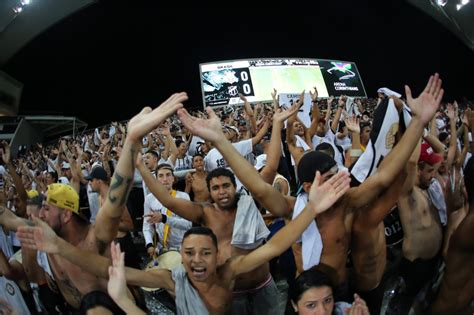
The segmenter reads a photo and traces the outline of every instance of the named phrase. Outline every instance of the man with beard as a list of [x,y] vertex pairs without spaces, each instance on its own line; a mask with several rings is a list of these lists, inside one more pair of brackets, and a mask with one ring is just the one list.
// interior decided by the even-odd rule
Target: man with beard
[[[94,225],[90,225],[79,213],[79,197],[72,187],[60,184],[53,184],[48,187],[48,195],[43,207],[40,212],[40,217],[62,237],[75,246],[83,250],[107,256],[106,249],[116,236],[120,222],[128,196],[133,184],[134,166],[138,153],[142,147],[142,138],[178,109],[187,98],[185,92],[173,95],[156,109],[145,108],[129,121],[127,135],[118,164],[113,175],[107,197],[98,214]],[[53,275],[64,298],[72,308],[78,309],[85,295],[93,297],[93,293],[98,290],[106,291],[107,283],[58,255],[48,255]],[[20,226],[28,224],[25,220],[18,218],[10,211],[0,206],[0,224],[11,230],[16,230]]]
[[405,288],[392,299],[387,310],[387,314],[408,314],[414,299],[419,292],[437,273],[440,253],[443,237],[443,233],[438,212],[430,200],[427,191],[436,171],[435,164],[441,162],[443,157],[435,152],[427,143],[422,143],[418,161],[409,161],[406,167],[407,177],[398,202],[399,213],[404,233],[403,250],[403,257],[400,263],[399,272],[404,284]]
[[[251,252],[239,254],[227,259],[224,263],[219,263],[220,244],[222,244],[211,229],[202,227],[193,227],[184,234],[181,252],[183,259],[183,265],[173,270],[161,269],[151,272],[128,268],[123,276],[129,284],[151,287],[159,287],[165,289],[176,297],[177,315],[206,314],[229,314],[231,310],[232,291],[235,282],[243,275],[254,270],[271,259],[279,255],[291,245],[314,219],[325,211],[345,193],[349,187],[349,177],[347,172],[341,172],[325,182],[320,174],[316,174],[315,180],[309,193],[308,204],[299,216],[282,229],[270,240],[266,244]],[[60,255],[88,271],[102,278],[113,277],[113,268],[120,267],[123,268],[123,256],[120,252],[120,246],[112,245],[113,267],[108,259],[80,249],[70,244],[59,237],[44,223],[36,220],[37,227],[21,227],[18,233],[24,247],[46,251],[51,254]],[[126,295],[124,281],[116,286],[109,286],[110,290],[119,292],[110,292],[119,305],[129,314],[143,314],[129,300]],[[282,312],[276,313],[268,309],[260,308],[257,313],[246,309],[243,314],[282,314]],[[222,189],[228,184],[220,185],[224,178],[217,178],[213,183]],[[271,302],[276,305],[279,297],[275,296]],[[215,226],[219,232],[222,227]],[[232,309],[235,314],[239,314],[236,310]]]

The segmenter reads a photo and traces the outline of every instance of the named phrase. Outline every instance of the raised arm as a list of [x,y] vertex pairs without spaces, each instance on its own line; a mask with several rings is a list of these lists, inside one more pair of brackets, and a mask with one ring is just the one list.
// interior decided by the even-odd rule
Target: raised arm
[[456,154],[457,146],[457,138],[456,121],[458,112],[457,103],[456,101],[454,105],[450,104],[448,104],[447,112],[447,116],[448,116],[450,120],[449,125],[450,123],[450,141],[448,149],[447,157],[446,162],[446,166],[448,169],[448,171],[452,169],[453,162]]
[[258,144],[260,142],[267,132],[269,128],[271,121],[268,117],[264,117],[265,120],[262,127],[258,131],[254,137],[252,137],[252,146],[254,146]]
[[244,186],[249,189],[252,194],[260,203],[264,207],[277,216],[285,216],[289,214],[291,210],[282,194],[275,189],[269,184],[264,181],[260,175],[255,169],[232,145],[226,138],[222,131],[219,119],[211,108],[207,107],[207,111],[210,119],[201,119],[193,117],[184,109],[179,110],[178,114],[183,124],[193,133],[204,139],[212,142],[214,146],[218,149]]
[[153,176],[147,168],[143,164],[140,158],[137,163],[137,167],[142,177],[150,191],[160,202],[164,206],[181,217],[194,223],[201,224],[203,219],[204,214],[202,205],[185,199],[179,198],[173,198],[170,194],[168,190],[156,179]]
[[353,116],[354,117],[346,117],[345,121],[346,127],[349,132],[351,132],[351,139],[352,145],[350,151],[350,165],[351,165],[356,162],[362,153],[360,143],[360,123],[359,118],[357,118]]
[[230,266],[234,277],[252,270],[282,253],[292,245],[301,235],[318,214],[322,213],[332,206],[349,188],[350,179],[349,174],[345,172],[341,172],[335,175],[323,184],[321,175],[318,171],[309,193],[309,200],[307,205],[300,215],[289,223],[277,233],[264,245],[247,255],[239,256],[231,261]]
[[411,155],[423,133],[424,127],[432,118],[438,108],[444,92],[441,88],[441,81],[437,73],[430,77],[429,81],[423,92],[417,99],[412,98],[410,87],[405,86],[408,104],[411,108],[413,117],[407,129],[399,142],[383,160],[377,171],[358,187],[350,191],[348,196],[350,199],[349,205],[358,208],[369,203],[377,197],[380,193],[388,188],[402,170]]
[[[35,226],[23,226],[18,229],[17,236],[25,248],[43,251],[49,254],[60,255],[74,264],[80,267],[85,271],[93,274],[99,277],[107,279],[109,275],[108,270],[111,263],[110,259],[96,254],[92,252],[83,250],[69,243],[56,235],[54,231],[44,222],[36,218],[33,219]],[[126,275],[127,283],[132,285],[152,287],[160,287],[169,290],[174,290],[174,285],[171,279],[166,279],[166,275],[169,271],[150,273],[132,268],[126,268]]]
[[255,116],[251,106],[247,99],[244,95],[239,93],[240,100],[241,99],[244,103],[244,110],[249,118],[252,133],[255,133],[257,130],[257,124]]
[[281,154],[281,131],[285,120],[299,110],[299,104],[295,104],[288,109],[282,110],[280,107],[273,116],[273,120],[272,131],[270,142],[268,149],[266,164],[264,169],[260,173],[261,176],[266,183],[272,185],[277,172]]
[[98,213],[94,230],[96,236],[100,251],[101,252],[105,251],[105,247],[115,238],[128,196],[133,184],[135,164],[138,152],[142,149],[142,138],[178,109],[183,106],[182,102],[188,99],[186,93],[174,94],[157,108],[152,111],[150,107],[145,108],[128,122],[128,133],[116,168],[112,178],[110,187],[104,204]]
[[15,209],[17,214],[22,217],[26,215],[26,210],[27,194],[20,177],[16,172],[16,170],[11,160],[11,152],[9,144],[5,141],[2,141],[3,148],[0,152],[2,153],[2,158],[13,180],[18,196],[20,200],[20,207],[17,209]]
[[309,128],[309,135],[311,139],[316,134],[319,122],[320,116],[319,104],[318,99],[318,92],[316,87],[314,87],[314,93],[310,90],[309,92],[311,97],[312,105],[312,111],[311,116],[312,114],[312,119],[311,124]]
[[120,244],[111,244],[112,266],[109,266],[108,273],[109,271],[109,279],[108,283],[107,290],[112,299],[116,302],[119,307],[127,313],[125,314],[134,315],[146,315],[131,299],[128,294],[126,279],[125,260],[125,253],[120,252]]
[[340,97],[338,101],[338,105],[336,111],[335,116],[331,124],[331,129],[335,135],[337,132],[337,130],[339,123],[340,118],[345,106],[347,99],[342,97]]

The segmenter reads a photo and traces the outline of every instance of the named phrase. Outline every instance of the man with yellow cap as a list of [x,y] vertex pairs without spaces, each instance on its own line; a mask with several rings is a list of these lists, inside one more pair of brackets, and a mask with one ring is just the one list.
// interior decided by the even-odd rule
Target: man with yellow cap
[[[107,197],[98,214],[94,225],[90,225],[79,211],[79,197],[72,187],[61,184],[52,184],[48,186],[47,197],[40,212],[40,218],[47,222],[57,234],[73,245],[83,250],[108,256],[109,254],[106,250],[117,235],[118,228],[128,196],[133,184],[134,166],[137,155],[142,145],[141,141],[144,136],[159,125],[168,117],[176,112],[187,98],[186,93],[178,93],[173,95],[156,109],[145,108],[128,122],[128,132],[121,155],[112,178]],[[78,309],[95,291],[107,291],[107,282],[96,277],[58,255],[50,254],[48,258],[53,274],[60,290],[68,304],[74,309]],[[17,217],[10,211],[0,206],[0,224],[11,230],[16,230],[20,225],[25,225],[25,221]]]

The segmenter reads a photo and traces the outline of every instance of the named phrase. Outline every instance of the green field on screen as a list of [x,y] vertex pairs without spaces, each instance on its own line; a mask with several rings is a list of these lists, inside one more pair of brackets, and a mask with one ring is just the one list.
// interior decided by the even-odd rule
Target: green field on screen
[[316,86],[320,97],[328,97],[328,93],[324,81],[322,74],[319,67],[310,67],[306,66],[298,67],[283,67],[266,67],[250,68],[250,72],[255,95],[256,99],[263,100],[271,100],[270,94],[274,87],[277,89],[278,93],[299,93],[303,91],[303,88],[307,92],[315,86]]

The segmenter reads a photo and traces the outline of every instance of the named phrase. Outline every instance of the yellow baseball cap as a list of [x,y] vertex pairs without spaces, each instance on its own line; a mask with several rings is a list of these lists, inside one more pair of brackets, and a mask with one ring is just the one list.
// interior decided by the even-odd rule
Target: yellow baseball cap
[[63,184],[57,183],[48,185],[48,188],[46,202],[47,203],[57,206],[57,207],[67,209],[79,215],[80,215],[79,210],[79,196],[75,190],[71,186]]
[[29,190],[27,193],[28,199],[31,199],[35,197],[39,196],[39,192],[36,190]]

